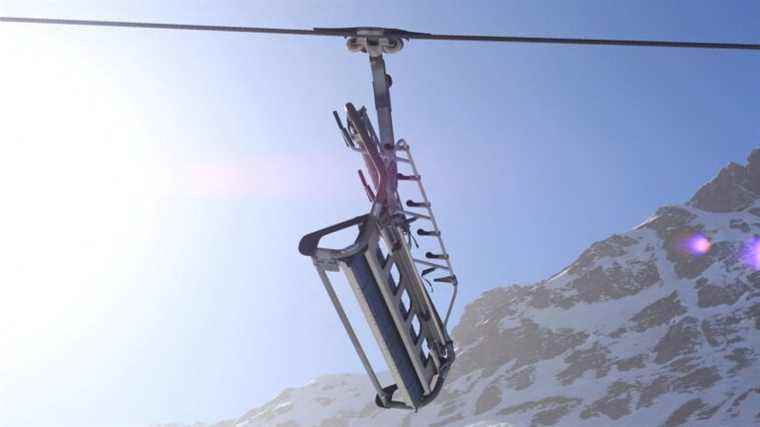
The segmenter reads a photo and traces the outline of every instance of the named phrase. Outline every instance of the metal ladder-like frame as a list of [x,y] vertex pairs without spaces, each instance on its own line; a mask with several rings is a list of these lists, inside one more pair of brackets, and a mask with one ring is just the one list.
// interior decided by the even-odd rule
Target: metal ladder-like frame
[[[395,145],[394,159],[397,163],[406,164],[411,168],[411,175],[397,174],[398,181],[416,181],[422,201],[418,202],[407,200],[407,208],[425,208],[426,214],[408,210],[401,210],[400,213],[407,217],[414,219],[429,221],[433,230],[418,230],[418,237],[436,237],[439,250],[437,254],[429,252],[425,254],[425,258],[443,260],[446,264],[442,264],[413,257],[414,262],[427,267],[421,272],[421,277],[426,280],[425,276],[439,270],[446,271],[448,275],[433,279],[433,282],[452,284],[452,294],[443,323],[444,327],[447,326],[458,292],[458,280],[453,268],[450,255],[447,250],[430,201],[425,190],[422,180],[411,152],[410,146],[404,139],[400,139]],[[367,153],[354,143],[342,124],[338,115],[334,112],[335,119],[344,136],[348,148],[363,155]],[[374,131],[368,122],[368,129],[374,138]],[[409,249],[412,253],[415,249],[409,244]],[[398,155],[399,151],[403,153],[404,157]],[[380,156],[386,157],[387,153]]]
[[[404,153],[405,157],[396,156],[396,161],[410,166],[412,174],[408,175],[398,174],[399,181],[416,181],[421,199],[420,203],[409,199],[405,203],[407,208],[416,209],[425,209],[426,214],[408,210],[400,212],[409,217],[427,221],[432,225],[432,230],[417,229],[417,235],[423,237],[435,237],[439,248],[439,253],[426,252],[424,258],[444,261],[444,264],[421,259],[417,257],[413,257],[414,262],[427,267],[420,273],[424,280],[425,276],[438,270],[446,271],[448,275],[432,279],[437,283],[447,283],[452,285],[452,296],[443,323],[446,328],[457,295],[458,281],[451,261],[451,257],[447,250],[431,204],[422,182],[422,178],[417,168],[408,143],[403,138],[396,143],[396,151]],[[410,250],[414,249],[410,245]]]

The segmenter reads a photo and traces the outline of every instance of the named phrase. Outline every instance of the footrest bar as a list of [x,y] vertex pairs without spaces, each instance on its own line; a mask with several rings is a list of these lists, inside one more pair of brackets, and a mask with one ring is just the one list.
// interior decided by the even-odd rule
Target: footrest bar
[[448,271],[450,271],[449,267],[445,265],[438,264],[431,262],[415,258],[413,258],[414,262],[431,267],[439,268]]

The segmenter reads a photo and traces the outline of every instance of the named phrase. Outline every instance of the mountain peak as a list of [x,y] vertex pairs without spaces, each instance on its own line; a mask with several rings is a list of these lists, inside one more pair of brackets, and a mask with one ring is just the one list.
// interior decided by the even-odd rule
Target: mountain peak
[[701,187],[688,203],[689,205],[705,211],[714,212],[725,212],[740,211],[750,206],[760,195],[760,148],[755,148],[749,155],[747,165],[745,166],[732,162],[722,169],[715,178]]

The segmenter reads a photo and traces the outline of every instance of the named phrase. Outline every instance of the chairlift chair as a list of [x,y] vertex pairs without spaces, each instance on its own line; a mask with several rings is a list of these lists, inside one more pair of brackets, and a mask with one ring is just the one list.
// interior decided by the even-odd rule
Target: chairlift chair
[[[369,175],[369,183],[363,172],[359,171],[360,181],[371,203],[369,213],[308,234],[300,241],[299,250],[302,254],[311,257],[326,290],[377,392],[376,404],[384,408],[417,409],[431,402],[439,393],[455,357],[454,347],[446,326],[456,295],[457,281],[437,223],[408,144],[403,139],[394,143],[389,90],[392,81],[386,73],[382,53],[392,53],[404,46],[401,39],[351,37],[347,44],[350,50],[369,53],[379,130],[377,135],[365,108],[357,109],[350,102],[345,106],[346,126],[337,112],[333,113],[346,146],[362,155]],[[328,271],[342,271],[345,275],[396,384],[382,386],[354,331],[328,276]],[[446,315],[442,320],[425,286],[434,283],[452,284],[454,290]],[[354,243],[344,248],[326,248],[319,245],[323,237],[353,227],[358,231]],[[417,236],[436,238],[439,253],[428,252],[418,258],[414,253],[418,248],[412,230],[414,224],[428,224],[417,230]],[[402,203],[398,191],[399,181],[416,183],[420,200]],[[399,164],[405,164],[409,170],[406,175],[398,172]],[[431,281],[426,276],[436,272],[445,274]],[[421,273],[417,268],[418,264],[425,268]]]

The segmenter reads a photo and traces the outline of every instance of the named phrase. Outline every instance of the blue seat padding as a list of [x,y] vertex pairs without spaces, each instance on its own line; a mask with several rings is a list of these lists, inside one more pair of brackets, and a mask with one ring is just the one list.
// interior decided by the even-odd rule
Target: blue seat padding
[[377,325],[385,345],[387,347],[394,364],[400,375],[404,387],[408,390],[414,406],[422,400],[424,394],[422,385],[417,376],[413,365],[391,315],[389,308],[384,299],[378,284],[373,275],[364,253],[358,253],[344,260],[355,276],[362,294]]

